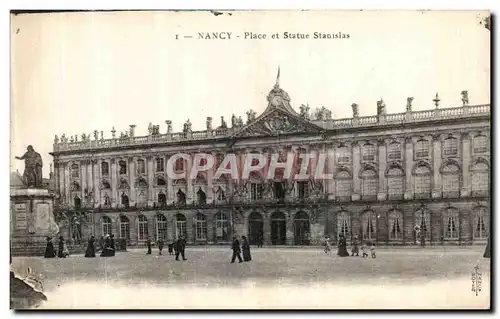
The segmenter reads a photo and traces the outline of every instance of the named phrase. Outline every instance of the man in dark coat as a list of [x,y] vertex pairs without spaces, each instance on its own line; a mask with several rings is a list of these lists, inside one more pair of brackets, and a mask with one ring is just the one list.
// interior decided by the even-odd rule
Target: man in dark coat
[[88,244],[85,255],[84,257],[88,258],[92,258],[95,257],[95,249],[94,244],[95,240],[94,236],[91,236],[89,240],[88,239]]
[[147,247],[148,249],[146,255],[150,255],[152,254],[151,245],[151,240],[152,239],[148,238],[146,244],[147,242]]
[[159,255],[162,255],[162,251],[164,246],[164,242],[162,238],[159,238],[157,242],[159,251]]
[[47,243],[45,252],[44,257],[47,258],[53,258],[57,255],[56,254],[52,241],[52,239],[51,237],[47,237]]
[[178,240],[177,240],[175,244],[175,248],[176,252],[175,251],[176,260],[179,260],[179,254],[181,255],[183,260],[187,260],[185,257],[185,252],[186,242],[185,240],[181,235]]
[[233,253],[231,261],[231,263],[234,263],[236,258],[238,258],[240,264],[241,263],[243,262],[241,255],[241,252],[240,243],[236,237],[233,237],[232,247]]
[[116,249],[115,245],[114,234],[111,234],[110,237],[110,243],[111,255],[109,256],[115,256]]
[[64,251],[64,239],[61,235],[59,238],[58,247],[58,257],[60,258],[64,258],[66,257],[63,251]]

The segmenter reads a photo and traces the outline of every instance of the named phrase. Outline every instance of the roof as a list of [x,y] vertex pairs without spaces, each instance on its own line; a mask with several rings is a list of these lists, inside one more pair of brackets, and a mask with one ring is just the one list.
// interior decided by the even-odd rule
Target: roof
[[19,187],[24,186],[23,178],[21,174],[17,171],[13,172],[11,172],[10,177],[10,186],[13,187]]

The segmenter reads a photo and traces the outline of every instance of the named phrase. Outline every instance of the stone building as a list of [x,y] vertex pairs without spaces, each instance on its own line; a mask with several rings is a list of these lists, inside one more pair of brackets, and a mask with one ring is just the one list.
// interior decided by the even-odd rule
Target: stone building
[[[466,91],[462,92],[462,106],[441,109],[437,93],[430,110],[412,111],[412,98],[408,98],[406,112],[387,115],[384,100],[377,101],[377,115],[360,117],[357,104],[352,104],[353,118],[333,119],[330,111],[322,106],[311,113],[308,106],[301,105],[298,113],[291,107],[290,98],[277,82],[267,96],[267,108],[260,116],[250,109],[244,124],[241,117],[232,116],[229,126],[222,117],[220,126],[212,128],[212,117],[207,117],[205,130],[193,131],[188,119],[182,132],[172,132],[172,121],[166,121],[166,132],[161,132],[160,126],[150,124],[148,136],[135,136],[135,124],[118,137],[113,127],[111,138],[104,138],[103,132],[94,131],[93,136],[87,135],[55,138],[53,151],[56,195],[56,214],[64,236],[76,239],[113,233],[118,238],[125,238],[130,245],[143,245],[148,237],[155,240],[161,237],[170,242],[179,235],[185,235],[189,244],[224,244],[230,242],[233,235],[248,235],[252,244],[262,237],[265,245],[304,245],[321,243],[327,234],[334,239],[342,232],[350,242],[354,236],[383,245],[408,245],[417,244],[416,225],[425,236],[427,243],[462,245],[486,242],[490,227],[490,135],[491,121],[489,105],[469,105]],[[258,172],[245,181],[228,178],[213,179],[213,171],[198,174],[194,179],[170,179],[166,173],[166,165],[172,154],[181,153],[214,153],[217,168],[227,152],[240,156],[250,153],[286,152],[299,153],[328,152],[325,171],[333,175],[330,180],[285,181],[278,176],[270,181]],[[191,171],[194,163],[182,159],[174,161],[175,172]]]

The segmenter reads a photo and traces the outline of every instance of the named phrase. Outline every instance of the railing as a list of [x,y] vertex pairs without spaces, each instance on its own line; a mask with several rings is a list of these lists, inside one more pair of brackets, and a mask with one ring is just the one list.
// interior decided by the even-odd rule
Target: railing
[[[438,109],[409,112],[372,116],[328,120],[326,121],[311,121],[320,126],[336,129],[374,126],[387,124],[424,122],[424,121],[472,117],[490,115],[490,105],[475,105],[452,108]],[[122,137],[109,139],[93,140],[88,140],[76,142],[59,142],[54,145],[54,151],[62,151],[84,149],[94,149],[107,148],[115,146],[130,145],[138,145],[171,142],[175,142],[187,140],[199,140],[229,136],[234,130],[231,128],[219,128],[212,130],[210,135],[208,131],[181,132],[134,137]]]

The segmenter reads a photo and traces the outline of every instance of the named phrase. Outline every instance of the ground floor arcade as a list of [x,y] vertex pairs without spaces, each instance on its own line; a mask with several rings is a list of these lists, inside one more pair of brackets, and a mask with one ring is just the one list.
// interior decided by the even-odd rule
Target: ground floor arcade
[[248,236],[251,244],[257,244],[260,240],[265,245],[296,245],[300,246],[321,244],[326,236],[330,236],[334,243],[339,234],[344,234],[349,242],[356,236],[362,240],[374,242],[380,245],[409,245],[416,244],[418,240],[415,229],[419,228],[429,244],[467,245],[477,243],[485,243],[489,235],[490,223],[490,209],[489,202],[476,202],[461,201],[453,202],[435,201],[433,202],[410,202],[391,205],[365,205],[352,203],[345,205],[331,204],[297,207],[281,205],[262,207],[247,207],[220,209],[178,210],[121,211],[96,212],[88,214],[85,219],[80,219],[75,223],[70,215],[69,222],[61,227],[61,234],[66,238],[84,241],[93,234],[98,238],[107,234],[115,234],[116,238],[125,238],[130,246],[144,245],[148,238],[154,241],[161,238],[169,243],[182,234],[189,244],[228,244],[233,236]]

